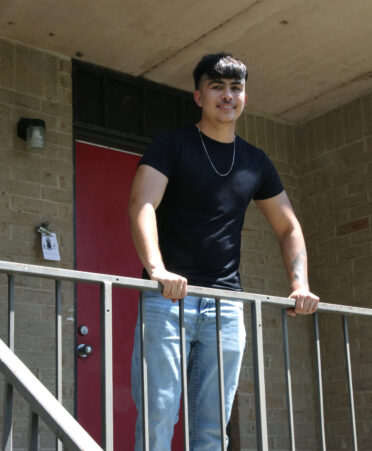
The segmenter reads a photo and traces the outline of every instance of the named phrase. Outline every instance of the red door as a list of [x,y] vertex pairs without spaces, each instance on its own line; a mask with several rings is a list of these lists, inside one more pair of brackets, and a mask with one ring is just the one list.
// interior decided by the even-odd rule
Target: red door
[[[131,240],[126,209],[131,184],[140,156],[82,143],[76,143],[75,171],[76,177],[75,193],[76,197],[76,269],[80,270],[135,277],[141,277],[141,267]],[[114,287],[113,292],[113,345],[114,411],[115,450],[133,450],[134,442],[134,428],[136,412],[130,391],[130,363],[137,310],[138,292]],[[80,283],[77,288],[77,344],[83,343],[92,347],[92,352],[87,358],[77,358],[77,419],[100,444],[100,328],[99,314],[100,310],[100,296],[99,287]],[[78,330],[82,325],[88,328],[87,335],[81,335]]]
[[[129,153],[77,142],[75,160],[76,236],[76,269],[80,270],[133,277],[140,277],[142,268],[132,243],[127,215],[127,206],[131,184],[140,156]],[[114,395],[114,435],[115,451],[128,451],[134,449],[134,431],[136,410],[131,397],[130,382],[130,366],[137,309],[138,292],[116,287],[113,291],[113,363]],[[85,358],[77,358],[77,415],[79,423],[100,443],[100,326],[99,318],[100,306],[100,287],[86,284],[77,284],[77,344],[86,344],[92,347],[92,353]],[[177,451],[182,449],[182,431],[179,427],[172,448]],[[86,335],[79,333],[80,326],[86,326],[88,331]]]

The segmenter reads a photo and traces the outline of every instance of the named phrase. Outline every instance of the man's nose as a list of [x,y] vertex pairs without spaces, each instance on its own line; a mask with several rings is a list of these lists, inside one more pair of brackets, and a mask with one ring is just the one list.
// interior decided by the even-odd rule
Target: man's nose
[[223,99],[229,101],[232,99],[232,91],[230,89],[226,88],[223,93]]

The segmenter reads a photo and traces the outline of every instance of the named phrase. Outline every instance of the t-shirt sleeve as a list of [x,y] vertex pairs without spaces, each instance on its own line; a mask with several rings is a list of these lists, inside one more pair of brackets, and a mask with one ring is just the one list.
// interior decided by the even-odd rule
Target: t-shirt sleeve
[[267,155],[263,151],[263,169],[262,174],[261,183],[253,198],[256,200],[261,200],[270,198],[275,196],[281,193],[284,189],[283,185],[281,181],[278,173],[275,167]]
[[179,160],[179,155],[180,151],[175,138],[171,132],[167,132],[160,135],[154,139],[145,152],[138,165],[148,165],[158,170],[168,178],[170,177]]

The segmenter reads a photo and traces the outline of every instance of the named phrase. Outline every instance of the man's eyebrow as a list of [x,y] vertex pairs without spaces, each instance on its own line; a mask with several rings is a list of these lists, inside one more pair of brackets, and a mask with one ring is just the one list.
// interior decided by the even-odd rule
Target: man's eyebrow
[[215,84],[213,83],[221,84],[225,84],[225,82],[223,80],[219,79],[212,79],[208,81],[208,85]]
[[[224,80],[220,79],[211,79],[210,81],[209,79],[208,85],[214,84],[215,83],[224,85],[227,84]],[[233,80],[229,83],[232,85],[237,85],[241,86],[243,85],[243,81],[241,80],[231,79]]]

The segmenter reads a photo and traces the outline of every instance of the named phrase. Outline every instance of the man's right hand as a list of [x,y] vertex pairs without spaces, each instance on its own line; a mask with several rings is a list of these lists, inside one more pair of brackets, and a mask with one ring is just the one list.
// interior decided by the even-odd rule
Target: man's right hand
[[162,295],[166,298],[171,299],[175,301],[180,299],[186,297],[187,293],[187,279],[177,274],[168,271],[164,268],[154,268],[150,274],[150,278],[161,283],[163,287]]

